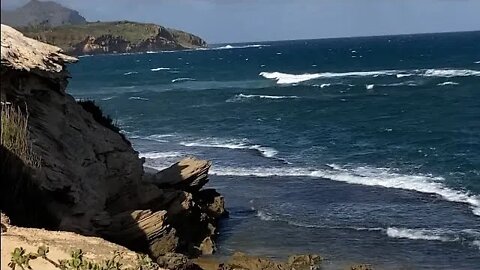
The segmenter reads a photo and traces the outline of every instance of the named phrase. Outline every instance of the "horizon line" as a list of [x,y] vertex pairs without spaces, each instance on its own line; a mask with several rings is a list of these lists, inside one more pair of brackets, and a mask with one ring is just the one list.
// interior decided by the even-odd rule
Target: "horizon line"
[[287,39],[272,40],[254,41],[217,42],[213,43],[207,45],[219,45],[238,44],[242,44],[263,43],[279,42],[298,41],[304,41],[321,40],[344,39],[367,38],[387,37],[408,36],[428,35],[443,34],[452,34],[467,33],[471,33],[480,32],[480,29],[476,30],[468,30],[452,31],[430,32],[409,33],[389,34],[368,35],[348,36],[329,37],[313,38]]

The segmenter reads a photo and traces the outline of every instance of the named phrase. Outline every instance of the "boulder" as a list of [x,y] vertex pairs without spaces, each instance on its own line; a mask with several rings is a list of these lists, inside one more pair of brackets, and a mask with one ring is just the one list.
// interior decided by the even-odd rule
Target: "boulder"
[[184,255],[176,253],[168,253],[164,255],[157,258],[157,264],[161,267],[172,270],[203,270],[199,266],[190,261],[189,258]]
[[218,270],[287,270],[288,266],[284,263],[275,262],[269,259],[259,257],[249,256],[243,253],[237,252],[232,256],[228,262],[220,265]]
[[354,265],[348,268],[350,270],[372,270],[374,269],[372,265],[368,264],[356,264],[358,265]]
[[219,266],[219,270],[310,270],[319,269],[322,258],[317,255],[298,255],[290,256],[287,262],[277,262],[267,258],[256,257],[254,256],[249,256],[243,253],[237,252],[231,257],[227,263],[221,264]]
[[320,263],[322,262],[323,258],[318,255],[313,255],[309,254],[311,255],[294,255],[289,257],[287,261],[288,266],[293,270],[314,270],[319,269]]
[[193,192],[199,191],[208,181],[208,171],[211,166],[211,162],[204,160],[197,159],[193,157],[188,157],[176,163],[166,169],[146,178],[145,179],[161,188],[170,188],[183,190]]

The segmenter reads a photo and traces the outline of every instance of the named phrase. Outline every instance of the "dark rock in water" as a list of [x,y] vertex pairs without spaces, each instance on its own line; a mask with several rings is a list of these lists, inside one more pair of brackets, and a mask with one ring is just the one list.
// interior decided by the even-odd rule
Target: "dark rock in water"
[[199,270],[203,269],[201,268],[197,265],[193,263],[184,255],[176,253],[168,253],[164,255],[157,258],[157,264],[161,267],[166,269],[175,270]]
[[227,263],[220,264],[219,269],[222,270],[310,270],[319,269],[322,258],[317,255],[298,255],[290,257],[287,262],[276,262],[272,260],[265,258],[250,256],[243,253],[235,253],[230,259]]
[[368,264],[359,264],[352,266],[348,269],[351,270],[372,270],[374,269],[372,265]]

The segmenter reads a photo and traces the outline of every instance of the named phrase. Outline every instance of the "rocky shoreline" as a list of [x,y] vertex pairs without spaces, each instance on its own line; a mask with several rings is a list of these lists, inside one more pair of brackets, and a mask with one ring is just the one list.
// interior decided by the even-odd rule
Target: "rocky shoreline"
[[[319,256],[311,255],[295,256],[282,263],[238,253],[225,263],[190,259],[215,253],[219,220],[228,216],[223,196],[214,189],[204,188],[207,181],[211,162],[193,157],[186,158],[161,171],[144,171],[143,161],[128,141],[93,102],[78,102],[66,92],[69,74],[65,64],[74,63],[77,59],[63,54],[60,48],[31,39],[12,28],[1,24],[1,81],[2,121],[1,169],[2,180],[1,199],[2,221],[2,269],[6,268],[11,250],[16,244],[30,247],[47,244],[59,255],[68,253],[67,248],[76,245],[82,246],[88,256],[102,259],[97,249],[106,253],[119,248],[132,256],[138,253],[148,254],[160,267],[170,269],[316,269],[321,261]],[[5,109],[12,109],[24,118],[29,140],[19,149],[7,141],[16,139],[4,129],[4,123],[11,115],[4,114]],[[20,155],[25,150],[31,151],[28,155]],[[40,266],[33,269],[51,269]]]

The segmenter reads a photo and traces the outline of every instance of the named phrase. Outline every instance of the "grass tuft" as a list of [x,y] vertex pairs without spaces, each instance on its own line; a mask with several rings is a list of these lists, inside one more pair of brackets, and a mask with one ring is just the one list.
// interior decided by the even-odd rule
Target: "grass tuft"
[[1,130],[0,143],[6,148],[16,155],[28,165],[35,168],[40,167],[40,158],[34,154],[32,150],[32,146],[29,140],[28,123],[28,114],[24,114],[19,107],[17,107],[10,103],[2,102],[1,107]]

